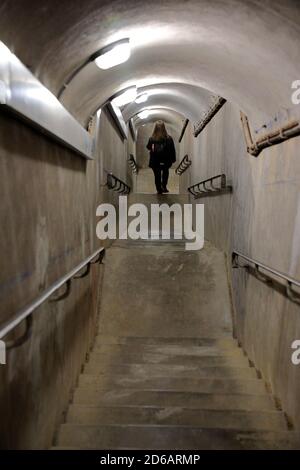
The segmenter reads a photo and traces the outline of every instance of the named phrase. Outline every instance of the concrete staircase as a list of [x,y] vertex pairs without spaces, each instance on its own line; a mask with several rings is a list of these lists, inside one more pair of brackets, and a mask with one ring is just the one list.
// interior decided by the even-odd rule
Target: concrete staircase
[[99,326],[94,347],[81,375],[67,412],[65,421],[60,427],[55,440],[55,448],[104,449],[238,449],[297,448],[297,435],[288,429],[284,413],[276,408],[274,400],[232,336],[232,315],[224,255],[207,243],[200,252],[186,252],[182,242],[118,241],[107,251]]
[[266,391],[263,381],[257,377],[255,369],[250,367],[247,360],[233,339],[165,338],[119,337],[103,338],[100,334],[96,339],[95,347],[81,375],[64,423],[58,434],[57,445],[61,448],[107,449],[226,449],[296,448],[292,438],[294,433],[288,430],[283,412],[276,409],[273,399]]

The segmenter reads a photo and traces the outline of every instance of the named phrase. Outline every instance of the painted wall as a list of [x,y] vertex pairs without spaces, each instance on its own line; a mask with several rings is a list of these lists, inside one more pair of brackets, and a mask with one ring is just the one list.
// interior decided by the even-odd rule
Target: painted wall
[[195,140],[190,124],[187,130],[181,146],[181,157],[187,152],[194,163],[180,179],[181,192],[185,192],[188,186],[220,173],[225,173],[229,181],[233,186],[233,194],[202,198],[194,202],[205,203],[205,237],[228,254],[228,266],[232,277],[237,335],[247,353],[272,388],[274,393],[282,402],[283,408],[292,419],[297,428],[300,429],[300,366],[296,366],[291,363],[291,344],[293,340],[300,339],[300,307],[290,301],[284,296],[240,269],[231,271],[230,263],[232,250],[235,249],[251,257],[299,280],[300,276],[300,182],[299,137],[265,150],[256,158],[247,154],[240,119],[239,109],[228,102],[219,112],[201,134]]
[[[98,146],[95,160],[89,162],[38,133],[11,116],[0,113],[0,169],[1,175],[0,196],[1,200],[0,217],[2,236],[0,240],[1,256],[0,284],[1,322],[11,318],[14,313],[33,299],[41,292],[91,254],[101,243],[96,237],[96,206],[104,201],[116,202],[116,196],[104,186],[103,169],[109,169],[121,178],[127,180],[127,141],[123,142],[105,113],[101,114],[100,122],[96,123]],[[0,367],[0,413],[0,448],[44,448],[50,446],[55,428],[62,418],[82,365],[91,346],[95,334],[101,288],[102,266],[93,265],[89,276],[73,282],[73,287],[68,298],[59,302],[46,302],[35,312],[32,337],[26,344],[7,353],[7,365]],[[20,326],[15,335],[22,334],[24,326]]]

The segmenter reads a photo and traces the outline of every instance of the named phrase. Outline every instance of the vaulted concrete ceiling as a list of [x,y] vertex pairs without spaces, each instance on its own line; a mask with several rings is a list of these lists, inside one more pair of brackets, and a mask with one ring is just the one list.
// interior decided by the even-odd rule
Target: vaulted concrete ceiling
[[[291,83],[300,77],[300,4],[298,0],[190,0],[179,2],[175,0],[153,0],[149,2],[138,0],[44,0],[16,1],[2,0],[0,7],[0,39],[17,54],[22,61],[56,94],[70,74],[95,51],[116,40],[129,36],[133,54],[128,62],[109,70],[101,70],[93,63],[88,64],[72,81],[62,96],[63,104],[83,123],[89,114],[117,92],[131,85],[163,90],[154,94],[150,101],[142,106],[161,104],[193,118],[202,112],[205,101],[213,94],[217,94],[239,105],[250,117],[259,115],[263,120],[281,109],[291,107]],[[131,107],[125,113],[135,113],[137,108]],[[192,91],[196,91],[197,99],[192,100]]]
[[184,116],[177,112],[163,107],[157,107],[153,108],[149,108],[149,117],[146,119],[140,119],[138,115],[133,118],[136,128],[138,128],[147,122],[148,123],[153,123],[160,119],[164,121],[165,123],[170,125],[177,133],[180,133],[184,122]]
[[138,92],[141,94],[147,93],[148,99],[146,102],[138,104],[134,102],[125,106],[123,111],[124,119],[127,120],[138,113],[143,109],[157,108],[162,107],[179,112],[184,116],[191,120],[198,120],[202,109],[207,109],[212,103],[215,95],[202,88],[178,83],[166,83],[162,84],[157,84],[139,88]]

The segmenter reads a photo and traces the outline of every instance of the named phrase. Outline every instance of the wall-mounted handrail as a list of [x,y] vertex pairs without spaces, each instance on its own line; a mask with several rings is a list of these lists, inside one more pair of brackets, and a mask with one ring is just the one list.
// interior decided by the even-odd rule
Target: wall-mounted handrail
[[108,173],[107,176],[107,186],[108,188],[121,194],[129,194],[131,190],[131,188],[124,182],[115,176],[111,173]]
[[177,167],[175,171],[176,174],[181,175],[187,170],[192,163],[192,162],[193,161],[189,160],[188,155],[185,155]]
[[[204,197],[214,195],[232,192],[232,185],[227,185],[226,180],[226,174],[220,174],[215,176],[214,176],[193,185],[188,188],[189,193],[193,195],[196,198]],[[214,183],[217,179],[220,181],[218,186],[215,186]]]
[[138,173],[138,166],[134,157],[131,153],[128,158],[128,162],[131,168],[133,173]]
[[218,96],[215,102],[208,110],[204,115],[202,119],[194,125],[194,137],[197,137],[222,107],[226,102],[226,99],[223,98]]
[[282,127],[278,127],[271,131],[262,135],[256,140],[253,139],[248,118],[243,112],[240,112],[241,120],[245,139],[247,148],[247,152],[253,156],[257,157],[263,149],[280,143],[293,137],[300,135],[300,124],[299,120],[294,119],[287,122]]
[[184,135],[189,122],[189,119],[186,119],[184,122],[181,133],[179,139],[179,144],[182,140]]
[[[32,313],[42,304],[47,300],[58,301],[67,297],[71,290],[71,283],[73,279],[78,279],[84,277],[77,274],[84,268],[86,268],[85,275],[89,273],[91,264],[100,263],[101,265],[105,252],[105,248],[99,248],[88,257],[69,272],[56,281],[34,300],[18,311],[15,315],[0,326],[0,340],[6,336],[12,331],[22,322],[26,319],[26,330],[22,337],[16,339],[8,342],[6,342],[6,348],[9,349],[23,344],[30,336],[32,325]],[[52,299],[49,298],[64,285],[66,286],[66,290],[64,294]]]
[[[270,267],[235,250],[232,253],[232,268],[244,268],[251,272],[260,280],[270,285],[277,281],[268,275],[269,273],[277,278],[283,279],[286,282],[285,289],[286,296],[292,301],[300,305],[300,292],[293,291],[293,286],[297,286],[297,288],[300,288],[300,281],[297,280],[288,275]],[[238,263],[239,257],[248,263],[248,264],[241,265]]]

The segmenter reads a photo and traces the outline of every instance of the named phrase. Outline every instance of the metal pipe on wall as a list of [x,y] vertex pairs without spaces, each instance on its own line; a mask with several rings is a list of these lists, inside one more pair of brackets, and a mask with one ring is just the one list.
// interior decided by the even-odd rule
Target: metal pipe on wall
[[253,140],[250,127],[249,121],[246,115],[241,111],[240,113],[243,130],[247,148],[247,152],[253,156],[257,157],[263,149],[280,143],[293,137],[300,135],[300,124],[299,120],[293,119],[289,121],[284,125],[264,134],[255,141]]

